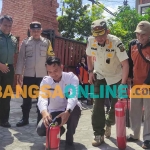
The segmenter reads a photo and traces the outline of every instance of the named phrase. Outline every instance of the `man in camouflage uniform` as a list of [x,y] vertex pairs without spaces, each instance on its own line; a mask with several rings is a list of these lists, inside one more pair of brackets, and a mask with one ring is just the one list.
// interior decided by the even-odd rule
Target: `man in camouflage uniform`
[[[28,88],[32,85],[35,85],[39,87],[42,80],[45,75],[47,75],[47,73],[45,65],[46,60],[48,56],[54,56],[54,53],[52,49],[51,42],[47,39],[41,36],[42,29],[41,24],[40,22],[32,22],[30,25],[30,29],[31,37],[28,38],[23,41],[21,46],[16,67],[16,71],[18,84],[22,85],[26,85],[28,90]],[[19,127],[22,126],[29,124],[29,113],[31,108],[32,102],[32,97],[28,96],[30,95],[29,92],[32,92],[27,90],[27,97],[25,98],[23,98],[23,103],[21,107],[22,108],[23,116],[21,120],[15,125]],[[37,123],[40,121],[41,117],[39,110],[38,109],[38,114]]]

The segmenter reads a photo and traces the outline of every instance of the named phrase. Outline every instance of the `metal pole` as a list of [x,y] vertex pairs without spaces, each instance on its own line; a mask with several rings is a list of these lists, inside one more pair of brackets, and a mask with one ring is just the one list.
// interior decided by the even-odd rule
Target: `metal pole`
[[65,6],[65,2],[63,0],[62,11],[62,17],[63,15],[63,9]]
[[128,1],[126,0],[124,0],[123,4],[125,5],[123,6],[127,6],[128,5]]
[[[110,14],[114,16],[116,15],[113,13],[105,7],[103,5],[102,10],[103,9]],[[95,0],[89,0],[87,1],[91,1],[91,2],[96,4],[100,6],[101,5],[102,5],[100,2],[96,2]]]

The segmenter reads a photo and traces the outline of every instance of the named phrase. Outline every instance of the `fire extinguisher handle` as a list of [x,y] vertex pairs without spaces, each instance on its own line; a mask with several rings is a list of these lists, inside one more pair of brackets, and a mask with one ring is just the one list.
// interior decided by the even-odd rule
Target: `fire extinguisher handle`
[[55,117],[52,121],[49,126],[55,125],[57,122],[57,125],[60,125],[61,123],[61,118],[60,117],[58,118]]

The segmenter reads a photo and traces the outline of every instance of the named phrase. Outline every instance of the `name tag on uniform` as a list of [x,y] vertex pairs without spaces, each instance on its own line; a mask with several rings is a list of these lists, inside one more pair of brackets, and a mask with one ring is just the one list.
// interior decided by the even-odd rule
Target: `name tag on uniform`
[[112,58],[113,56],[113,54],[112,53],[108,53],[107,56],[108,58]]

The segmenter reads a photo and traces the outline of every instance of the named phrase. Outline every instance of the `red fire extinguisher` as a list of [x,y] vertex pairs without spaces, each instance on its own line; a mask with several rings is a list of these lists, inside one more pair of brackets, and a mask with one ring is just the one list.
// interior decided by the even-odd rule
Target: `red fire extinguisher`
[[115,104],[115,113],[116,127],[117,143],[119,149],[121,150],[125,150],[126,148],[126,122],[125,111],[125,107],[124,103],[120,100]]
[[46,150],[53,150],[51,149],[55,150],[59,150],[60,136],[60,127],[57,125],[56,127],[55,123],[51,123],[47,129],[46,130]]

